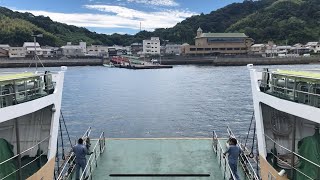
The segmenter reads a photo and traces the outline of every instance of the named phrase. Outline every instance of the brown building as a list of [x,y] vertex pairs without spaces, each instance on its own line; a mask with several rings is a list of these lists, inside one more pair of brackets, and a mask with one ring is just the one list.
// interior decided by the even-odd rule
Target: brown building
[[182,48],[182,54],[189,55],[209,55],[230,54],[247,54],[254,41],[252,38],[250,38],[243,33],[203,33],[201,28],[199,27],[197,31],[197,35],[195,38],[195,45],[183,45]]

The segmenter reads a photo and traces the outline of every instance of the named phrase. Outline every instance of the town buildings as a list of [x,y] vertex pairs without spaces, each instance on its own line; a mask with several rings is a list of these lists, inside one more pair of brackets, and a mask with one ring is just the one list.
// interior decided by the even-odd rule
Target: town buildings
[[160,41],[159,37],[151,37],[151,39],[149,40],[143,40],[143,54],[146,55],[160,55]]
[[62,51],[62,55],[67,56],[84,56],[86,53],[86,42],[80,42],[79,45],[72,45],[72,43],[70,42],[68,42],[67,45],[61,47]]
[[165,54],[178,55],[182,54],[181,53],[181,48],[182,46],[178,44],[167,44],[165,47]]
[[195,45],[184,45],[182,48],[182,54],[187,55],[208,55],[231,54],[247,54],[254,41],[246,35],[243,33],[203,33],[202,29],[200,27],[197,31],[197,35],[195,38]]
[[107,46],[97,45],[90,45],[92,46],[88,46],[87,49],[87,55],[92,56],[107,57],[108,55],[108,48]]
[[39,43],[37,42],[24,42],[23,47],[24,49],[25,47],[26,52],[26,56],[32,57],[33,55],[34,57],[34,53],[35,51],[37,55],[40,56],[43,54],[42,48],[41,48]]
[[26,57],[27,53],[26,52],[26,48],[22,47],[11,47],[9,48],[9,52],[8,54],[9,58],[22,58]]

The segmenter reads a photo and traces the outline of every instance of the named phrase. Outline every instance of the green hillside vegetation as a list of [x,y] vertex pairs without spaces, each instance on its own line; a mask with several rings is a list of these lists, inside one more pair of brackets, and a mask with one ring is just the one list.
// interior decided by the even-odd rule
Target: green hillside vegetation
[[319,40],[320,36],[320,5],[319,0],[281,0],[274,3],[270,6],[266,8],[260,10],[252,14],[232,25],[225,31],[230,32],[243,32],[251,37],[257,41],[255,42],[262,43],[271,40],[284,44],[287,42],[288,44],[292,44],[300,42],[305,43],[309,41],[315,41]]
[[44,37],[38,40],[41,45],[61,46],[69,42],[77,43],[81,41],[87,42],[87,44],[120,45],[129,45],[135,42],[142,42],[143,39],[147,39],[153,36],[160,37],[161,41],[168,40],[172,43],[194,43],[194,38],[198,27],[202,28],[204,32],[243,32],[255,39],[255,43],[264,43],[270,40],[284,44],[287,39],[288,44],[301,43],[318,40],[320,36],[320,5],[319,0],[262,0],[258,1],[245,1],[242,3],[234,3],[222,8],[207,14],[202,14],[190,17],[171,28],[163,28],[157,29],[153,32],[143,31],[133,35],[124,35],[116,34],[108,35],[96,33],[83,28],[52,21],[49,17],[39,16],[35,16],[29,13],[24,13],[14,12],[6,8],[0,7],[0,44],[9,44],[12,46],[20,46],[26,41],[32,41],[31,33],[43,33]]

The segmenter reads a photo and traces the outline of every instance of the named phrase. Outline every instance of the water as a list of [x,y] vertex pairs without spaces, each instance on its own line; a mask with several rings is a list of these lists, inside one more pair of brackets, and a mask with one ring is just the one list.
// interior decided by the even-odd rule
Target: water
[[[107,137],[145,138],[154,137],[212,137],[212,131],[216,129],[219,135],[226,134],[227,124],[231,127],[235,133],[243,136],[247,132],[253,110],[249,72],[245,66],[231,67],[196,66],[175,66],[171,69],[147,70],[134,70],[100,67],[87,67],[69,67],[65,75],[62,109],[69,130],[72,138],[80,137],[88,127],[92,127],[94,136],[98,136],[99,132],[104,131]],[[319,65],[299,65],[297,66],[283,66],[280,68],[319,68]],[[0,71],[7,71],[7,68]]]

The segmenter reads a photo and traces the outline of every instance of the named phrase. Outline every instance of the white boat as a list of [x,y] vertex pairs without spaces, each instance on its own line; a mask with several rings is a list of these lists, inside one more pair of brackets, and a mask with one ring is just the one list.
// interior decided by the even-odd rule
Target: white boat
[[272,180],[295,179],[299,180],[310,179],[320,179],[320,137],[319,133],[320,121],[320,70],[270,70],[266,69],[260,70],[256,69],[251,65],[247,65],[250,71],[254,110],[254,115],[256,122],[256,127],[261,175],[262,180]]
[[64,76],[64,72],[67,67],[62,67],[60,72],[51,72],[47,71],[43,72],[6,73],[0,73],[0,165],[0,179],[27,179],[31,180],[48,179],[54,179],[55,156],[56,156],[59,122]]

